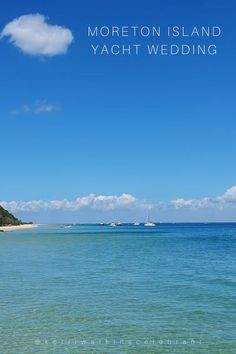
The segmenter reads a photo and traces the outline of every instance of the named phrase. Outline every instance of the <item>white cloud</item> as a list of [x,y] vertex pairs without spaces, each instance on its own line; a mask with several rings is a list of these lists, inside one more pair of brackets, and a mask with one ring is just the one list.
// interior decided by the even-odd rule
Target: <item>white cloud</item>
[[54,210],[69,211],[77,211],[82,209],[104,211],[129,210],[133,211],[138,210],[147,212],[147,210],[170,211],[174,209],[179,210],[219,210],[226,210],[236,208],[236,186],[232,186],[222,195],[214,198],[190,199],[187,200],[179,197],[178,199],[164,202],[158,202],[153,204],[139,199],[130,194],[121,194],[120,196],[112,195],[97,195],[91,194],[87,196],[78,198],[71,201],[67,199],[46,201],[44,200],[22,201],[9,201],[11,202],[4,201],[0,202],[0,205],[12,212],[33,212]]
[[35,114],[50,113],[57,112],[61,110],[61,107],[57,105],[46,102],[48,101],[42,100],[44,101],[36,101],[34,104],[30,105],[24,105],[21,107],[17,108],[13,110],[12,111],[13,114],[25,114],[30,113]]
[[53,210],[61,210],[76,211],[82,208],[87,208],[97,210],[105,211],[109,211],[123,209],[138,209],[136,208],[150,209],[152,205],[140,200],[129,194],[124,194],[119,196],[111,195],[99,195],[97,196],[93,194],[84,197],[80,197],[72,201],[66,200],[68,199],[46,201],[42,200],[24,201],[15,201],[5,202],[7,201],[0,202],[1,205],[12,212],[30,211]]
[[236,186],[234,186],[226,190],[226,192],[222,195],[217,197],[211,198],[206,197],[202,199],[200,199],[186,200],[181,198],[174,200],[172,200],[169,204],[175,208],[177,209],[184,208],[189,208],[200,209],[205,208],[212,209],[222,209],[229,208],[233,206],[236,206]]
[[44,15],[38,14],[30,14],[28,15],[24,15],[20,17],[13,20],[6,25],[1,33],[1,38],[6,37],[10,37],[10,42],[20,49],[21,49],[23,53],[32,55],[49,56],[53,56],[66,53],[70,44],[72,43],[73,39],[72,33],[69,29],[59,26],[55,25],[51,25],[47,23],[47,19]]
[[228,189],[227,190],[222,196],[218,197],[218,200],[225,203],[236,203],[236,186],[234,186]]
[[178,198],[178,199],[170,201],[170,205],[172,205],[177,209],[184,207],[192,206],[193,202],[192,200],[186,200],[182,198]]

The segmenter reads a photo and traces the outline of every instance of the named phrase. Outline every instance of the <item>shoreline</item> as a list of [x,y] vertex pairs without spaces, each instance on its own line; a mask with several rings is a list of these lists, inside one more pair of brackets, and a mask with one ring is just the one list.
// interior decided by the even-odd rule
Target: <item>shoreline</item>
[[38,227],[38,224],[24,224],[20,225],[16,225],[4,226],[0,226],[0,232],[10,232],[17,231],[26,230]]

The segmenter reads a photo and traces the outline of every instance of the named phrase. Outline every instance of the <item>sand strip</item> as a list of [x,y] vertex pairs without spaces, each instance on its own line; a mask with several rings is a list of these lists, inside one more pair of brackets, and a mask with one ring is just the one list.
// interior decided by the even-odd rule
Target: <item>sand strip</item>
[[18,231],[30,229],[34,228],[38,226],[37,224],[21,224],[23,225],[9,226],[0,226],[0,231],[7,232]]

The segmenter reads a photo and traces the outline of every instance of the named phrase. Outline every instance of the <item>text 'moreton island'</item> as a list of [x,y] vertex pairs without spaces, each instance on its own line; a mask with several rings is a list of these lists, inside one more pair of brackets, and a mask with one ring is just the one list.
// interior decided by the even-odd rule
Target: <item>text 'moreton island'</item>
[[[138,55],[142,53],[152,56],[163,55],[161,56],[168,55],[174,56],[179,55],[209,55],[213,56],[217,54],[217,46],[214,40],[221,36],[222,32],[221,28],[218,26],[194,26],[190,27],[180,26],[168,26],[164,27],[158,26],[141,26],[134,25],[130,26],[88,26],[87,33],[88,38],[95,40],[91,45],[92,54],[96,55],[111,55],[115,56],[120,55]],[[161,42],[161,38],[166,40]],[[101,43],[101,38],[105,42]],[[130,39],[129,43],[126,41]],[[112,40],[116,42],[111,43]],[[123,43],[120,42],[124,39]],[[171,37],[173,40],[171,43]]]

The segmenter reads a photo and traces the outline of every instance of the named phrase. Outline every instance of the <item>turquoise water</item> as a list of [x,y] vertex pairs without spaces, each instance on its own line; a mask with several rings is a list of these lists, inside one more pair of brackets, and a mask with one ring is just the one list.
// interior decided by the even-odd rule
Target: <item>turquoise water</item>
[[0,234],[0,354],[77,353],[197,353],[236,353],[235,329],[236,319],[236,268],[235,264],[236,246],[236,224],[162,224],[154,228],[123,226],[115,228],[86,225],[82,226],[76,225],[69,228],[62,226],[53,226],[43,227],[30,231]]

